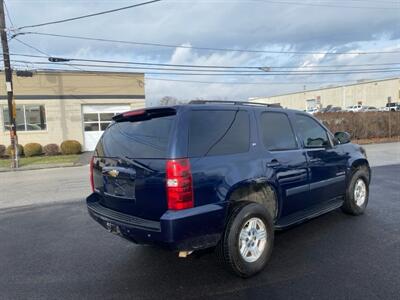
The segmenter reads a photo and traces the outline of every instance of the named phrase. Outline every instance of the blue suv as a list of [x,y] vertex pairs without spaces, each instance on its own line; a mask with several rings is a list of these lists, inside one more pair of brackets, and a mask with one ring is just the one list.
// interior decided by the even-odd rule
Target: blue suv
[[319,121],[307,113],[252,103],[205,101],[195,101],[190,104],[130,111],[116,116],[99,141],[90,164],[92,193],[86,200],[90,216],[108,230],[135,243],[157,245],[178,252],[182,258],[197,250],[215,247],[218,256],[229,269],[241,277],[248,277],[262,270],[269,259],[273,247],[274,231],[284,229],[338,208],[349,214],[358,215],[363,213],[368,203],[370,168],[364,149],[350,142],[350,134],[343,132],[333,134]]

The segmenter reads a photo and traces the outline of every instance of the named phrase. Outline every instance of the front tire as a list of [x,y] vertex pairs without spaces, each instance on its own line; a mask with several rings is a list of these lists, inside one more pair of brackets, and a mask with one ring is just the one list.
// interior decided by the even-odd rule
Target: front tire
[[369,196],[369,178],[370,178],[368,169],[364,167],[361,167],[354,172],[350,180],[347,188],[346,193],[345,201],[342,207],[342,209],[345,213],[353,215],[359,215],[363,214],[368,204]]
[[233,210],[231,214],[222,239],[220,243],[220,258],[224,264],[230,271],[239,276],[246,278],[254,275],[262,270],[265,266],[270,258],[273,246],[274,236],[273,222],[271,217],[266,208],[259,204],[255,203],[247,203],[249,204],[240,205]]

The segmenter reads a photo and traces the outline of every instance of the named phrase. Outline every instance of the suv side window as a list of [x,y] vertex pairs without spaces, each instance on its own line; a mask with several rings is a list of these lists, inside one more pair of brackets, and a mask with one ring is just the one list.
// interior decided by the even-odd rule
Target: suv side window
[[273,112],[265,112],[261,114],[260,122],[261,124],[261,130],[263,143],[266,148],[271,151],[278,150],[286,150],[297,149],[297,145],[295,137],[287,115],[283,113]]
[[190,115],[189,140],[188,152],[190,157],[224,155],[248,152],[250,140],[250,121],[248,111],[238,110],[193,110]]
[[304,143],[304,147],[309,148],[317,148],[330,146],[330,142],[326,131],[318,122],[311,118],[307,116],[300,114],[296,114],[296,127]]

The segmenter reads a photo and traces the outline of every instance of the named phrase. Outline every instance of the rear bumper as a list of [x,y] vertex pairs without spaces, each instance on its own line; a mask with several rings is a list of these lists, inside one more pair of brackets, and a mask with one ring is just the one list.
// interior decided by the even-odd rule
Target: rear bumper
[[161,216],[160,221],[146,220],[112,210],[101,205],[96,194],[92,194],[86,199],[88,211],[91,217],[109,231],[116,233],[129,240],[139,244],[152,244],[161,246],[172,250],[187,251],[208,248],[216,245],[220,239],[224,227],[225,211],[225,206],[211,204],[180,211],[168,211]]

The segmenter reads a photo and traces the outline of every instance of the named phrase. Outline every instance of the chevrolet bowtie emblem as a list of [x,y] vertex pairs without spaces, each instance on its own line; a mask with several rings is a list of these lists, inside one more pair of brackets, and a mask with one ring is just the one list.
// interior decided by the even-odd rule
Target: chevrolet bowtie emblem
[[109,176],[110,174],[110,176],[115,178],[116,177],[119,175],[119,171],[114,169],[112,171],[111,169],[108,173]]

